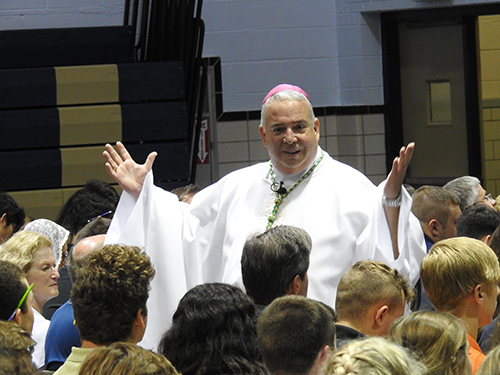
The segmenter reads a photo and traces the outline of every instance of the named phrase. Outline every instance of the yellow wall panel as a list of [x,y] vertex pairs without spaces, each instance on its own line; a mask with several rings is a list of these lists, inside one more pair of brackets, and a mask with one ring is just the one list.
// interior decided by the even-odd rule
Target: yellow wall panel
[[492,194],[495,198],[496,193],[495,193],[498,180],[490,179],[492,180],[486,180],[483,186],[483,187],[487,192]]
[[84,185],[86,181],[93,178],[100,179],[109,183],[115,182],[113,181],[106,171],[104,164],[105,162],[102,153],[105,147],[101,146],[97,146],[93,147],[71,148],[61,149],[62,165],[62,182],[63,186],[77,186]]
[[491,111],[491,115],[492,113],[491,118],[493,120],[500,120],[500,108],[492,108]]
[[490,108],[483,108],[483,113],[482,120],[484,121],[491,120],[492,118],[492,109]]
[[492,158],[500,160],[500,140],[495,140],[497,141],[493,141],[494,153],[494,157]]
[[[30,216],[36,219],[43,218],[55,221],[59,213],[63,206],[74,193],[82,188],[83,186],[79,187],[58,189],[26,191],[9,192],[9,193],[19,205],[23,207],[27,216]],[[121,194],[122,190],[117,184],[113,185],[118,194]]]
[[500,80],[498,81],[483,81],[482,84],[482,96],[483,100],[492,99],[499,99],[500,97]]
[[493,140],[499,140],[500,138],[500,121],[488,121],[483,123],[484,129],[483,127],[484,134],[483,132],[484,141]]
[[[482,128],[484,156],[486,160],[483,160],[483,175],[485,179],[485,188],[492,194],[497,195],[500,190],[500,120],[500,87],[500,72],[498,68],[500,59],[500,18],[497,14],[490,16],[482,16],[478,18],[480,58],[481,87],[482,103],[483,107],[490,107],[483,110]],[[493,150],[493,159],[491,154]]]
[[65,107],[59,108],[60,128],[60,145],[62,146],[106,143],[115,142],[121,138],[122,130],[122,125],[121,110],[119,105],[105,105],[103,106]]
[[492,16],[483,16],[479,18],[480,39],[479,41],[481,50],[500,49],[500,38],[497,36],[500,35],[500,18],[497,14]]
[[488,141],[484,142],[484,156],[485,160],[490,160],[494,159],[494,142],[492,141]]
[[497,179],[500,179],[500,160],[491,160],[489,161],[485,161],[485,175],[489,177],[486,178],[489,180]]
[[54,221],[59,213],[60,210],[63,205],[63,197],[61,189],[53,189],[49,190],[28,191],[14,192],[8,193],[13,197],[16,202],[24,208],[26,215],[35,218],[45,218]]
[[116,65],[98,65],[94,66],[56,67],[57,93],[57,105],[85,104],[100,103],[115,103],[119,101],[119,93],[118,70]]
[[497,50],[481,51],[480,55],[481,59],[481,76],[483,81],[500,80],[500,70],[498,69],[500,58],[500,49]]

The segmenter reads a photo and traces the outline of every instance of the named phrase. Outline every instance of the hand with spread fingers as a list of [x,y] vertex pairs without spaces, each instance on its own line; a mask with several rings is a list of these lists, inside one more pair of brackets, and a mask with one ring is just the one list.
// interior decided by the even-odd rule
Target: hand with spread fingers
[[[410,162],[414,151],[415,143],[411,142],[405,147],[403,146],[400,150],[399,156],[394,159],[391,171],[388,176],[384,190],[384,209],[393,247],[394,259],[398,259],[400,255],[398,240],[398,230],[399,214],[401,202],[401,191],[407,168]],[[387,203],[392,200],[394,204]]]
[[388,176],[384,191],[385,196],[390,199],[395,199],[400,195],[401,189],[406,173],[407,168],[411,160],[414,151],[415,143],[411,142],[405,147],[403,146],[400,150],[399,156],[394,159],[393,163],[392,168]]
[[103,154],[106,161],[105,165],[108,173],[122,188],[124,190],[135,197],[139,195],[142,189],[143,183],[147,174],[152,168],[157,153],[153,152],[149,154],[145,163],[143,164],[139,164],[135,162],[123,144],[119,140],[116,144],[116,150],[111,144],[106,144]]

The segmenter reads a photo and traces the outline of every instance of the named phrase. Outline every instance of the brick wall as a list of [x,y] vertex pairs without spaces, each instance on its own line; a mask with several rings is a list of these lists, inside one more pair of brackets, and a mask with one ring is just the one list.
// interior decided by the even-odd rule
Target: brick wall
[[485,189],[494,195],[500,194],[500,72],[498,68],[498,62],[500,59],[500,16],[486,16],[479,19],[480,42],[480,63],[483,111],[482,137],[483,141],[483,169],[485,181]]
[[[439,1],[395,0],[362,1],[342,0],[204,0],[202,15],[206,25],[204,56],[220,56],[222,63],[224,112],[258,110],[261,99],[271,87],[282,82],[294,83],[304,88],[317,106],[383,105],[383,93],[380,35],[380,11],[412,9],[486,3],[480,0],[455,0],[451,3]],[[1,0],[0,5],[0,29],[98,26],[122,24],[124,0]]]
[[124,0],[87,0],[83,1],[77,0],[2,0],[0,3],[0,30],[20,29],[43,28],[81,27],[86,26],[103,26],[120,25],[123,21],[123,14]]
[[[385,158],[384,119],[383,114],[329,114],[336,109],[328,108],[316,108],[315,113],[320,121],[320,146],[336,159],[354,167],[364,173],[376,184],[380,183],[386,176]],[[219,164],[219,173],[221,177],[234,170],[260,162],[267,162],[269,158],[266,148],[262,145],[261,137],[258,129],[260,121],[258,112],[241,113],[236,116],[225,116],[225,118],[232,117],[241,117],[227,120],[223,119],[217,123],[217,141]]]

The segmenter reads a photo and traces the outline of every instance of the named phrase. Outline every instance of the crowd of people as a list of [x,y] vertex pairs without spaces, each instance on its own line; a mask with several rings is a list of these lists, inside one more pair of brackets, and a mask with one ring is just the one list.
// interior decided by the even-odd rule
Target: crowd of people
[[319,147],[320,125],[307,94],[297,86],[282,84],[272,89],[263,101],[260,132],[271,161],[238,170],[205,189],[192,185],[169,192],[155,186],[152,168],[156,155],[153,151],[142,165],[134,161],[123,144],[105,145],[104,157],[107,171],[123,190],[121,198],[110,184],[93,179],[67,201],[56,220],[27,218],[22,208],[6,192],[0,194],[0,374],[54,373],[58,375],[98,374],[271,375],[415,374],[443,375],[500,374],[500,332],[497,307],[500,278],[500,212],[477,178],[464,175],[442,186],[422,186],[414,191],[402,185],[416,145],[402,147],[385,182],[375,187],[362,173],[333,159]]

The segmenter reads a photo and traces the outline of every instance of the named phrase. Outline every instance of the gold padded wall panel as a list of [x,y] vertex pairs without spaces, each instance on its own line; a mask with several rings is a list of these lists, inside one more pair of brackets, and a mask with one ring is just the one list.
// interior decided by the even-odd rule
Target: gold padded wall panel
[[63,146],[107,143],[111,143],[121,139],[122,129],[122,125],[121,110],[119,105],[108,105],[105,106],[67,107],[59,108],[60,132],[60,145]]
[[102,155],[104,148],[103,146],[97,146],[93,147],[85,147],[61,149],[62,167],[62,186],[76,186],[85,185],[86,181],[90,179],[100,179],[109,183],[114,182],[107,173],[104,165],[105,161]]
[[35,218],[45,218],[54,221],[63,205],[63,195],[61,189],[52,189],[48,190],[28,191],[9,192],[16,202],[24,208],[26,215]]
[[[44,218],[55,221],[59,213],[63,206],[74,193],[82,188],[83,186],[79,187],[60,189],[38,190],[23,191],[9,192],[16,202],[23,207],[27,216],[30,216],[36,219],[40,218]],[[122,194],[122,190],[117,184],[113,185],[118,194]]]
[[57,105],[87,104],[98,103],[115,103],[119,101],[119,93],[118,70],[116,65],[98,65],[94,66],[55,67],[57,90]]

